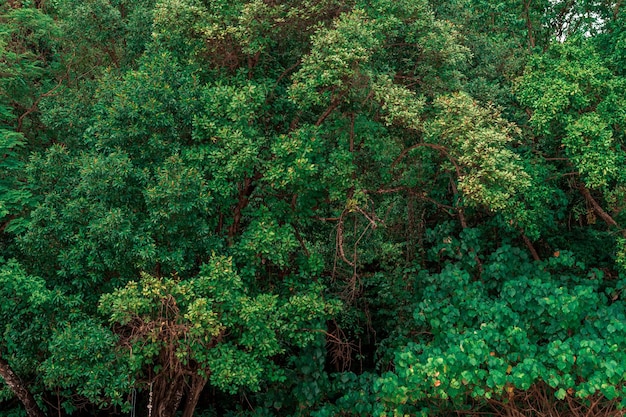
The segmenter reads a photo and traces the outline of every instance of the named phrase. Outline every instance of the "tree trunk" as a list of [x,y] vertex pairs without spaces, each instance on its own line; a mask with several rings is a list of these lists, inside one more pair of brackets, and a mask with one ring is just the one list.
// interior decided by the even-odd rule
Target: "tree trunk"
[[174,417],[181,401],[183,394],[185,383],[183,375],[177,375],[172,380],[168,380],[166,377],[160,378],[154,383],[152,417]]
[[191,378],[191,385],[187,397],[184,411],[182,417],[193,417],[193,414],[201,393],[203,389],[207,382],[207,379],[202,377],[198,375],[193,375]]
[[38,405],[30,392],[13,371],[7,361],[0,357],[0,375],[4,380],[7,385],[23,404],[29,417],[46,417],[45,415]]

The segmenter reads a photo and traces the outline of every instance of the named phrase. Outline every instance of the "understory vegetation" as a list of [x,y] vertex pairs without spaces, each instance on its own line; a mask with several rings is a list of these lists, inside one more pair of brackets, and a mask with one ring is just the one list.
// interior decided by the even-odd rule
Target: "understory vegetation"
[[626,134],[626,17],[620,0],[5,0],[0,3],[0,417],[89,416],[209,417],[456,416],[623,416],[626,401]]

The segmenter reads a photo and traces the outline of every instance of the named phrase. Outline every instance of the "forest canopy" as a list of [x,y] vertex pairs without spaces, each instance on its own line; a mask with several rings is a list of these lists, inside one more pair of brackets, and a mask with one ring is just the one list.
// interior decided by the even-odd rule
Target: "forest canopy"
[[229,0],[4,0],[0,5],[0,417],[140,415],[154,417],[194,416],[275,417],[480,415],[505,416],[618,416],[626,405],[626,227],[626,20],[621,1],[589,0]]

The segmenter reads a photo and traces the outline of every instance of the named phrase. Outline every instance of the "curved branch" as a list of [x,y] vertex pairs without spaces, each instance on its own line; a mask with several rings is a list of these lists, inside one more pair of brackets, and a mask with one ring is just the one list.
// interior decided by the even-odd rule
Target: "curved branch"
[[337,246],[339,254],[343,261],[352,267],[355,267],[355,263],[352,262],[346,257],[343,245],[344,241],[343,236],[343,213],[342,216],[340,220],[339,221],[337,228]]
[[18,117],[16,131],[18,132],[22,132],[22,128],[24,120],[27,116],[34,112],[38,110],[38,106],[42,98],[52,96],[59,87],[61,87],[66,79],[69,80],[69,67],[68,72],[58,81],[57,85],[50,90],[45,93],[41,94],[33,103],[31,107]]
[[435,144],[421,142],[407,148],[403,150],[400,154],[394,161],[391,166],[391,170],[405,157],[406,157],[409,152],[420,147],[426,147],[438,150],[442,153],[449,157],[449,153],[447,149],[443,146]]
[[24,405],[26,412],[29,417],[45,417],[45,415],[26,386],[22,382],[13,371],[7,361],[0,357],[0,375],[4,380],[7,385]]
[[599,204],[592,196],[589,189],[582,184],[578,184],[578,188],[585,199],[592,207],[595,212],[607,225],[611,227],[615,227],[619,229],[622,236],[626,237],[626,230],[623,230],[619,225]]

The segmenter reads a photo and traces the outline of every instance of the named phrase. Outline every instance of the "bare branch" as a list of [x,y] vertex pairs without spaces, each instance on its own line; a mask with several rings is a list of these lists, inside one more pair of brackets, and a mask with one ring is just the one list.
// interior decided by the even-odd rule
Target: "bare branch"
[[525,244],[529,250],[532,256],[535,261],[539,261],[541,260],[538,254],[529,238],[522,232],[521,236],[524,241]]
[[626,237],[626,230],[623,230],[619,225],[599,204],[592,196],[590,190],[583,185],[579,183],[578,188],[585,199],[592,207],[594,211],[605,223],[611,227],[615,227],[619,229],[622,236]]

